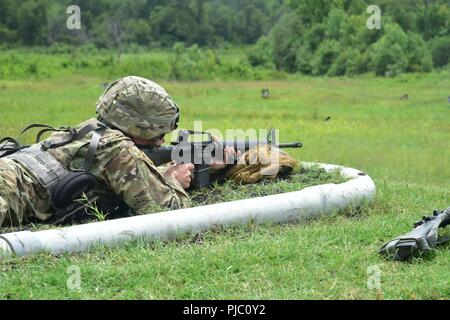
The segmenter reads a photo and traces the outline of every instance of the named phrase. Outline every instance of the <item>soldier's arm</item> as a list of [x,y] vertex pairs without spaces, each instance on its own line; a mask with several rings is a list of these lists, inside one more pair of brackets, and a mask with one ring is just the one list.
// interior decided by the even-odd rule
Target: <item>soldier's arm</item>
[[121,198],[135,211],[141,213],[146,213],[153,208],[155,204],[171,209],[185,208],[190,206],[190,201],[189,197],[177,180],[171,177],[164,177],[145,155],[135,146],[130,148],[124,148],[113,158],[108,163],[105,167],[102,175],[105,180],[113,192]]

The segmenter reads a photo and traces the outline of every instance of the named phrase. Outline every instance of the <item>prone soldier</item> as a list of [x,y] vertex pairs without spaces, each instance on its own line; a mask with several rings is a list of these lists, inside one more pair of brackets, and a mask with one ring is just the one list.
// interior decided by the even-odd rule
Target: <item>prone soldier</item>
[[[190,207],[190,200],[186,191],[190,184],[193,164],[173,164],[161,169],[156,167],[148,157],[140,150],[140,146],[159,146],[164,143],[164,136],[177,128],[180,115],[179,107],[161,86],[145,78],[132,76],[120,79],[112,83],[100,97],[97,103],[97,118],[90,119],[72,129],[56,130],[45,140],[29,147],[0,158],[0,226],[18,226],[32,222],[40,222],[63,220],[73,209],[74,201],[88,185],[94,185],[99,194],[107,195],[106,199],[116,199],[120,205],[140,214],[150,213],[156,205],[170,209]],[[236,152],[228,147],[224,157],[234,156]],[[214,170],[224,168],[225,158],[223,163],[216,163]]]

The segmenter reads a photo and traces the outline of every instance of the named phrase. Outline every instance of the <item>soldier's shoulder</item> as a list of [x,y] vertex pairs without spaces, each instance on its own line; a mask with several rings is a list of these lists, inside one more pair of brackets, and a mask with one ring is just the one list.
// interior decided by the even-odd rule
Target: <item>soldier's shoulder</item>
[[131,138],[125,135],[125,134],[118,130],[107,128],[109,129],[106,129],[102,136],[102,140],[103,144],[113,144],[118,143],[124,146],[130,146],[130,147],[135,145]]
[[[131,150],[136,147],[131,138],[127,136],[122,132],[118,130],[111,128],[106,128],[102,135],[97,151],[96,156],[97,160],[101,163],[107,162],[118,154],[123,150]],[[89,119],[75,128],[80,129],[90,124],[94,124],[98,121],[95,119]],[[92,135],[88,134],[85,140],[83,144],[89,143]]]
[[[106,146],[119,144],[125,147],[130,147],[135,146],[130,137],[126,136],[122,131],[115,129],[107,127],[103,133],[102,138],[100,143],[100,147],[105,147]],[[99,122],[96,118],[92,118],[82,123],[75,127],[76,130],[80,130],[89,125],[94,125]],[[88,141],[92,135],[87,135]]]
[[123,150],[131,151],[136,148],[135,143],[131,139],[131,138],[125,135],[120,131],[112,129],[106,129],[100,141],[99,150],[107,153],[111,153],[116,154]]

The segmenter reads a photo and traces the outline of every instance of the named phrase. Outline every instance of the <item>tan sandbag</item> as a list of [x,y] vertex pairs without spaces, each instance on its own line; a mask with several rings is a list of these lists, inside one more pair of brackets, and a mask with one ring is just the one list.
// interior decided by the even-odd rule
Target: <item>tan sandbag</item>
[[233,180],[237,183],[246,184],[251,184],[263,180],[273,180],[279,177],[283,177],[289,175],[299,166],[299,162],[283,151],[269,145],[265,145],[263,146],[259,146],[246,152],[240,159],[239,162],[228,171],[225,176],[228,179]]

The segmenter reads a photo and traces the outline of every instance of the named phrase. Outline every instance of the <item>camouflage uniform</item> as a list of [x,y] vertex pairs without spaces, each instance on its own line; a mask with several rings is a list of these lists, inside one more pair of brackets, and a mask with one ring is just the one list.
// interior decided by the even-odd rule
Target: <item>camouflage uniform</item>
[[[173,209],[188,207],[190,203],[189,197],[177,180],[171,177],[164,177],[148,158],[135,145],[131,139],[118,130],[106,129],[100,142],[90,172],[96,177],[103,189],[111,192],[127,203],[129,207],[140,213],[148,213],[157,205]],[[1,158],[0,163],[0,226],[18,225],[28,223],[36,219],[44,221],[52,216],[52,208],[48,191],[39,185],[37,177],[20,164],[8,158]],[[83,164],[92,133],[82,139],[58,148],[47,151],[65,167],[71,170],[81,169]],[[66,133],[56,133],[49,137],[50,141]],[[91,119],[76,128],[80,128],[97,120]]]
[[26,169],[13,160],[6,158],[0,158],[0,226],[17,226],[22,224],[31,222],[35,218],[46,221],[50,216],[50,209],[51,205],[49,200],[49,196],[46,190],[41,187],[36,181],[33,175],[29,173]]
[[[134,143],[129,136],[150,139],[173,130],[172,126],[164,125],[164,121],[157,122],[159,116],[165,119],[169,119],[170,114],[162,112],[163,108],[154,114],[155,120],[147,123],[144,116],[135,127],[128,124],[136,119],[124,119],[126,115],[123,108],[116,108],[113,115],[108,118],[108,122],[112,122],[119,117],[121,121],[114,122],[115,127],[121,131],[110,128],[106,129],[101,139],[90,171],[96,178],[101,188],[116,195],[135,211],[141,214],[149,213],[157,205],[171,209],[185,208],[190,205],[190,198],[177,180],[172,177],[163,176],[162,170],[155,167],[151,161]],[[15,226],[35,221],[44,221],[49,219],[54,213],[50,198],[49,192],[39,184],[37,176],[22,165],[15,161],[6,157],[0,159],[0,226]],[[166,103],[165,109],[174,105],[164,90],[157,85],[145,79],[134,77],[123,78],[122,91],[115,90],[125,98],[121,99],[121,103],[131,100],[133,96],[139,96],[138,102],[141,109],[146,97],[157,97],[157,107]],[[82,169],[93,132],[83,138],[47,151],[66,168],[70,170]],[[117,88],[117,81],[99,98],[98,108],[107,108],[108,100],[115,99],[120,100],[116,95],[110,95],[111,89]],[[57,139],[68,133],[56,132],[50,136],[47,140]],[[91,119],[75,128],[79,129],[90,123],[94,123],[97,119]],[[148,91],[143,93],[138,91],[143,87]],[[109,115],[103,111],[100,115]],[[133,132],[128,133],[127,128]],[[128,104],[133,106],[133,101]]]

